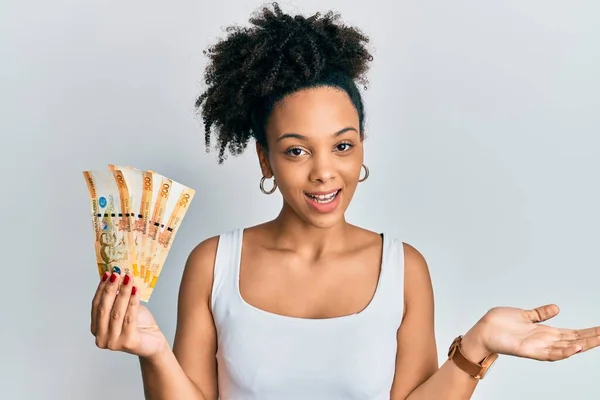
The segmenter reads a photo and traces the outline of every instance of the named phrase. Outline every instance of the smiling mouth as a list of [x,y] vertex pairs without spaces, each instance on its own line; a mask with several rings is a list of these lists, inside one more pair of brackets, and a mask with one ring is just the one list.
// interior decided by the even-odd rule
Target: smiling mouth
[[310,200],[320,204],[325,204],[330,203],[335,200],[341,191],[341,189],[339,189],[334,191],[322,193],[304,193],[306,197],[308,197]]

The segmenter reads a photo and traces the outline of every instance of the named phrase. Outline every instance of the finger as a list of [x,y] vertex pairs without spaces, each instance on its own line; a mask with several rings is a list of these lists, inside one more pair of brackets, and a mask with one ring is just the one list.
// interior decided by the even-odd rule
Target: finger
[[132,279],[130,275],[126,274],[121,281],[110,315],[110,321],[108,329],[108,347],[111,349],[116,350],[119,345],[119,337],[120,337],[123,324],[123,320],[128,307],[129,299],[131,291]]
[[565,344],[565,342],[559,342],[551,348],[548,354],[548,361],[556,361],[568,358],[582,351],[582,346],[578,344]]
[[577,330],[571,329],[559,329],[561,337],[561,340],[573,341],[581,339],[584,339],[589,337],[600,336],[600,327],[592,327],[594,328],[589,328]]
[[593,337],[600,336],[600,327],[595,327],[591,328],[587,328],[585,329],[575,330],[575,331],[579,338],[586,339],[584,338],[589,338]]
[[100,281],[98,285],[94,296],[92,301],[91,314],[91,319],[90,328],[92,335],[96,335],[97,319],[97,311],[100,300],[102,296],[103,290],[109,277],[110,276],[108,272],[105,272]]
[[576,345],[581,346],[581,351],[583,352],[597,347],[600,346],[600,335],[596,336],[592,336],[581,339],[574,342],[572,342]]
[[119,274],[113,272],[103,288],[101,298],[97,308],[96,321],[96,342],[99,347],[106,348],[108,340],[108,333],[110,321],[110,316],[114,303],[120,279]]
[[128,302],[128,306],[123,321],[122,329],[123,335],[126,339],[123,345],[125,350],[129,351],[133,350],[134,343],[131,342],[132,339],[136,337],[137,329],[137,316],[139,311],[140,299],[140,295],[139,291],[137,287],[132,285]]
[[549,304],[538,307],[531,310],[526,310],[526,314],[528,318],[531,322],[536,323],[546,321],[556,316],[560,311],[559,307],[555,304]]

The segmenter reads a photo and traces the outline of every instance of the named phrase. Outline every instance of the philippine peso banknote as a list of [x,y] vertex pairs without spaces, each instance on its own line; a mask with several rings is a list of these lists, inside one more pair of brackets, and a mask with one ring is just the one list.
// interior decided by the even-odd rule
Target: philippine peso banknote
[[122,213],[126,206],[122,207],[118,184],[112,170],[104,171],[83,171],[85,177],[91,201],[92,220],[95,234],[95,247],[98,272],[101,276],[105,272],[119,271],[130,272],[130,243],[128,243],[128,235],[130,227],[126,213]]
[[152,295],[176,234],[195,194],[195,190],[151,170],[142,170],[127,166],[109,164],[107,170],[99,171],[83,171],[89,194],[97,268],[100,276],[107,271],[116,271],[130,274],[141,293],[141,300],[147,302]]
[[166,220],[165,224],[161,224],[154,247],[154,251],[151,258],[150,277],[146,282],[147,284],[146,290],[142,291],[142,298],[149,298],[155,287],[174,239],[184,217],[195,194],[194,190],[179,183],[173,181],[166,207]]

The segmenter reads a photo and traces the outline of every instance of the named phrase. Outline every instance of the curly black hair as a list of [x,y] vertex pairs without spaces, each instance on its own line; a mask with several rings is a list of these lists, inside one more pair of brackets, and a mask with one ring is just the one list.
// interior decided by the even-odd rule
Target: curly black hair
[[203,77],[208,88],[196,100],[196,108],[202,108],[201,113],[204,124],[206,151],[210,151],[212,128],[216,130],[219,165],[224,162],[226,149],[233,155],[242,154],[252,136],[263,148],[268,149],[265,129],[266,121],[274,105],[286,95],[304,88],[326,85],[338,87],[347,93],[358,111],[361,135],[364,130],[364,109],[361,95],[355,82],[360,83],[367,89],[368,80],[365,75],[373,57],[365,46],[369,39],[357,28],[339,24],[340,14],[329,10],[324,16],[319,12],[307,18],[301,15],[293,16],[283,13],[277,3],[272,3],[273,10],[265,6],[250,18],[251,27],[230,26],[226,28],[228,36],[203,52],[210,60]]

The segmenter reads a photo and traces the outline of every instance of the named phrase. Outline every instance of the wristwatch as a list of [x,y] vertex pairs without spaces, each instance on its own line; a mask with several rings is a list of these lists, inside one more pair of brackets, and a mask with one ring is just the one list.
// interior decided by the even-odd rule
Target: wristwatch
[[461,351],[461,345],[463,336],[461,335],[455,338],[449,349],[448,355],[448,359],[453,361],[455,365],[473,377],[480,380],[483,379],[489,369],[498,358],[498,354],[493,353],[484,358],[480,363],[476,363],[468,359]]

